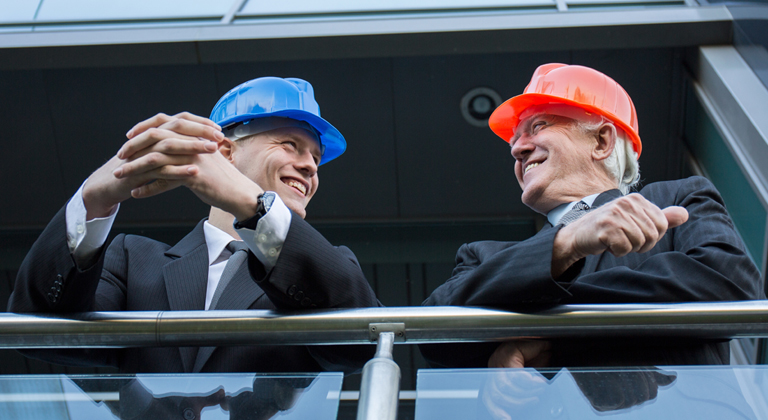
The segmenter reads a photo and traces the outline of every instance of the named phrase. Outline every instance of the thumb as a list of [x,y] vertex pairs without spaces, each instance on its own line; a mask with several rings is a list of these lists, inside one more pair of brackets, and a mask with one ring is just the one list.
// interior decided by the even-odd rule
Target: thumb
[[669,224],[668,228],[673,228],[681,225],[688,220],[688,214],[687,210],[683,207],[677,206],[671,206],[663,209],[662,211],[666,218]]

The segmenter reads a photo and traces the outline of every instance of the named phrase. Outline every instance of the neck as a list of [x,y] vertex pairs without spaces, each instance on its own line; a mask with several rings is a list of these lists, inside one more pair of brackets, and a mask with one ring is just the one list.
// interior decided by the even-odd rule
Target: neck
[[240,239],[239,235],[238,235],[233,226],[234,221],[235,219],[233,215],[220,209],[216,207],[211,207],[209,214],[208,222],[212,225],[231,235],[233,238]]

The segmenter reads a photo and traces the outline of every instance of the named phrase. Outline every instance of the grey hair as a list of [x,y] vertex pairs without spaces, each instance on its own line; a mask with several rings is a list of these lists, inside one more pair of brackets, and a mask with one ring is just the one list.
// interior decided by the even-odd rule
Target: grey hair
[[616,141],[613,151],[609,157],[603,160],[603,164],[606,170],[613,178],[616,182],[619,190],[626,195],[638,184],[640,177],[639,165],[637,153],[635,152],[631,141],[627,140],[626,135],[622,130],[617,130],[614,124],[606,119],[602,119],[604,121],[592,123],[580,121],[576,121],[576,127],[586,135],[597,136],[597,132],[604,123],[608,123],[615,135]]

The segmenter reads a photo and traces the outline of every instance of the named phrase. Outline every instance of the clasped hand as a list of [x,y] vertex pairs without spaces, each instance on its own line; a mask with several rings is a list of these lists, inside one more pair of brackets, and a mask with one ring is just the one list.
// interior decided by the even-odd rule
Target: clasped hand
[[233,192],[245,186],[259,188],[253,182],[243,175],[223,156],[217,152],[219,143],[225,140],[219,126],[208,119],[184,112],[173,116],[159,114],[136,125],[126,135],[129,140],[124,144],[113,158],[91,175],[85,185],[83,195],[89,220],[95,217],[104,217],[112,213],[117,204],[130,198],[144,198],[153,196],[184,185],[194,192],[200,199],[208,204],[227,210],[233,200]]

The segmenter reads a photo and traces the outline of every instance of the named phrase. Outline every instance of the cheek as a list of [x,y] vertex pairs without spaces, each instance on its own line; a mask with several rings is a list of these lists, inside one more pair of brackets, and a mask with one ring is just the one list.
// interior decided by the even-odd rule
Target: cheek
[[514,173],[516,178],[518,182],[521,186],[521,188],[523,184],[522,173],[522,164],[518,161],[516,161],[515,164],[514,169]]

